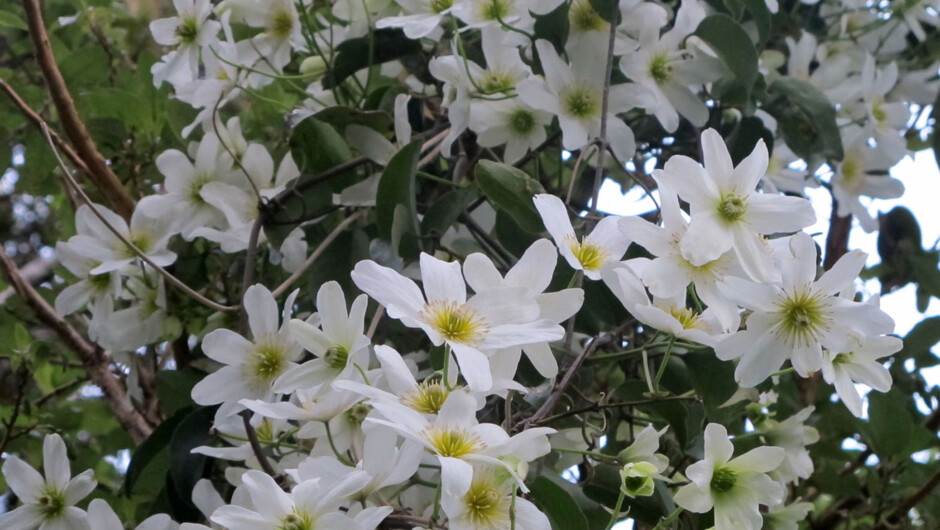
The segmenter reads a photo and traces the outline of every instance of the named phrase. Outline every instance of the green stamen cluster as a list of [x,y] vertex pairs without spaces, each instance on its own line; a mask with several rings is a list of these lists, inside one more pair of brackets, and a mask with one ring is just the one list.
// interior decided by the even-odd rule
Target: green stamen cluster
[[192,17],[182,18],[176,29],[175,33],[181,45],[190,45],[196,42],[198,35],[199,26],[198,25],[198,20]]
[[747,210],[747,196],[743,197],[732,193],[722,195],[717,207],[717,212],[720,218],[730,224],[740,221],[743,217]]
[[511,112],[508,120],[510,130],[515,134],[521,136],[526,136],[531,133],[535,126],[535,119],[532,113],[526,109],[520,108]]
[[568,91],[563,97],[564,109],[569,115],[582,120],[595,117],[599,113],[600,107],[600,103],[599,99],[595,93],[585,88],[575,88]]
[[737,473],[732,469],[728,467],[719,467],[714,470],[710,484],[712,491],[720,493],[725,493],[733,489],[737,481]]
[[658,84],[663,84],[667,82],[671,79],[673,72],[672,65],[667,55],[661,53],[652,56],[649,65],[649,76]]
[[349,353],[348,349],[340,345],[334,345],[329,348],[324,355],[323,359],[328,366],[334,369],[338,370],[346,367],[348,360]]
[[569,21],[572,28],[579,32],[599,31],[605,28],[606,22],[592,6],[588,0],[576,0],[571,6],[569,12]]
[[777,304],[780,323],[779,331],[794,345],[805,346],[815,342],[820,334],[828,328],[830,318],[824,300],[824,295],[815,292],[808,287],[787,296]]
[[436,13],[440,13],[452,7],[453,3],[453,0],[430,0],[430,6],[431,10]]

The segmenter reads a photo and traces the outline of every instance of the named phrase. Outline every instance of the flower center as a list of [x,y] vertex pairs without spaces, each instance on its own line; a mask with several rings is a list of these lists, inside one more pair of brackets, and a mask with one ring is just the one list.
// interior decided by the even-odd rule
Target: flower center
[[47,486],[43,493],[38,500],[39,509],[42,515],[43,519],[47,520],[57,518],[63,513],[67,505],[64,493],[54,490],[51,486]]
[[571,25],[576,31],[581,32],[598,31],[604,29],[606,22],[591,5],[589,0],[577,0],[571,5],[569,13],[569,20]]
[[181,45],[189,45],[195,43],[198,36],[199,27],[198,20],[194,17],[186,17],[181,19],[179,24],[176,28],[175,33]]
[[494,21],[504,20],[506,16],[510,14],[510,7],[512,3],[512,0],[487,0],[481,7],[480,15],[483,20]]
[[334,369],[339,370],[346,367],[348,360],[349,353],[348,349],[343,346],[335,345],[329,348],[324,355],[323,359],[328,366]]
[[361,425],[373,408],[372,406],[364,402],[359,402],[345,412],[345,419],[351,424],[355,426]]
[[189,183],[188,190],[190,203],[196,206],[202,206],[206,204],[205,200],[201,196],[201,190],[205,185],[214,179],[209,175],[196,175]]
[[88,279],[92,286],[94,291],[99,293],[107,291],[110,287],[112,282],[110,273],[103,273],[105,274],[90,275]]
[[289,10],[279,10],[272,14],[269,24],[269,30],[272,35],[279,39],[285,39],[289,37],[293,31],[294,25],[294,18]]
[[829,328],[831,316],[825,295],[814,291],[809,285],[793,293],[785,293],[784,297],[777,302],[777,313],[779,320],[778,334],[782,334],[784,339],[797,346],[807,346],[816,342],[820,334]]
[[700,320],[699,315],[695,314],[690,308],[678,307],[670,307],[669,312],[683,327],[683,329],[705,329],[707,326]]
[[533,115],[528,109],[519,108],[514,110],[509,114],[508,121],[509,129],[515,134],[519,136],[527,136],[532,132],[535,126],[535,119]]
[[262,385],[268,385],[286,369],[288,361],[287,356],[288,347],[277,333],[271,333],[255,340],[255,346],[250,358],[247,363],[248,377]]
[[431,10],[435,13],[441,13],[446,10],[452,7],[453,4],[453,0],[430,0],[430,6]]
[[880,124],[884,124],[886,121],[888,116],[881,102],[875,102],[872,107],[872,117]]
[[649,65],[649,75],[656,83],[661,85],[666,83],[671,79],[673,72],[672,64],[668,56],[664,53],[657,53],[651,57]]
[[710,485],[712,491],[720,493],[725,493],[731,490],[735,486],[737,479],[737,473],[732,469],[728,467],[719,467],[714,470]]
[[728,194],[722,194],[717,207],[717,212],[721,218],[728,223],[734,223],[740,221],[743,217],[747,210],[747,197],[730,193]]
[[571,116],[583,120],[595,117],[599,113],[600,107],[598,98],[594,91],[581,87],[574,87],[566,91],[563,97],[565,112]]
[[475,344],[488,329],[486,322],[473,307],[465,305],[458,305],[455,301],[435,300],[427,304],[422,312],[425,319],[445,340],[465,344]]
[[281,519],[280,524],[277,528],[277,530],[314,530],[314,521],[312,517],[305,512],[294,512]]
[[514,88],[513,78],[510,74],[503,72],[488,70],[484,72],[483,77],[480,83],[481,88],[487,93],[505,92]]
[[493,481],[485,479],[483,480],[474,480],[462,500],[466,510],[466,516],[475,528],[503,528],[497,523],[508,518],[509,500]]
[[478,435],[463,427],[440,427],[434,426],[425,429],[424,436],[437,453],[441,456],[459,458],[478,452],[486,447]]
[[610,254],[601,246],[585,237],[579,242],[575,236],[569,236],[567,242],[570,250],[582,266],[583,270],[599,270],[608,259],[610,259]]
[[450,392],[444,386],[440,380],[426,380],[418,385],[416,389],[400,399],[402,403],[412,409],[424,414],[437,414],[443,405]]

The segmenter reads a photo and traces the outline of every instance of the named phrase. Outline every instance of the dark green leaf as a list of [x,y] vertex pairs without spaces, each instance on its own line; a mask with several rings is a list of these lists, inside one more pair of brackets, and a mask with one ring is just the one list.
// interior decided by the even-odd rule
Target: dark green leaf
[[[125,476],[124,491],[127,495],[134,493],[137,482],[145,473],[148,478],[157,477],[161,478],[165,475],[167,465],[166,456],[169,452],[169,446],[176,427],[193,411],[192,407],[181,410],[161,423],[134,451]],[[161,462],[156,462],[157,458],[161,453],[164,457]],[[151,463],[156,464],[154,468],[150,468]]]
[[381,175],[378,187],[376,206],[377,224],[382,238],[393,243],[393,247],[406,233],[416,237],[420,232],[417,214],[415,176],[422,143],[420,140],[415,140],[403,148],[391,159]]
[[747,33],[742,26],[729,16],[719,13],[706,17],[696,29],[695,34],[711,47],[731,70],[748,95],[751,91],[758,76],[758,53]]
[[169,470],[169,478],[176,490],[182,493],[186,503],[192,505],[187,492],[192,492],[199,479],[203,478],[203,474],[207,460],[205,455],[191,452],[195,447],[210,445],[214,438],[210,432],[217,407],[203,407],[195,410],[182,419],[174,431],[170,441],[170,460],[172,464]]
[[342,106],[334,106],[322,110],[314,114],[313,117],[320,121],[331,125],[339,130],[343,130],[347,125],[356,124],[371,128],[381,133],[384,133],[389,130],[393,123],[393,119],[391,115],[383,111],[364,111]]
[[157,391],[162,411],[168,415],[174,415],[178,410],[195,405],[190,397],[192,388],[204,377],[190,368],[182,370],[164,370],[157,373],[156,378]]
[[[935,159],[937,163],[940,167],[940,136],[935,129],[931,136],[931,145],[933,149]],[[940,110],[938,110],[938,105],[940,105],[940,90],[938,93],[933,104],[931,112],[931,118],[935,124],[940,123]]]
[[551,42],[559,54],[564,53],[564,46],[567,41],[570,27],[569,12],[569,5],[563,1],[558,7],[549,13],[535,16],[534,34],[537,39],[543,39]]
[[445,193],[428,208],[421,221],[421,232],[425,235],[435,235],[440,238],[457,220],[459,216],[478,195],[477,189],[471,187],[458,189]]
[[578,505],[569,493],[546,477],[540,476],[528,484],[535,503],[548,517],[554,530],[588,530],[587,520]]
[[478,164],[475,173],[475,179],[480,188],[490,201],[498,208],[506,212],[525,230],[531,233],[540,233],[543,229],[543,224],[532,200],[534,195],[546,192],[541,184],[521,170],[508,165],[482,159]]
[[844,156],[840,132],[836,122],[835,107],[822,92],[807,82],[791,77],[779,77],[768,88],[769,95],[780,96],[780,100],[767,107],[768,111],[778,119],[786,143],[796,154],[808,160],[820,157],[830,160],[841,160]]
[[408,55],[421,53],[422,49],[419,41],[408,39],[400,29],[380,29],[374,31],[372,35],[374,41],[371,47],[372,56],[370,61],[370,37],[366,36],[344,41],[336,49],[337,54],[331,70],[322,81],[324,88],[332,88],[360,70],[371,65],[376,65],[401,58]]
[[607,22],[615,22],[619,15],[619,0],[589,0],[591,6],[597,14]]
[[772,32],[772,15],[768,8],[765,0],[742,0],[751,14],[757,27],[759,37],[758,48],[763,50]]
[[736,165],[749,155],[751,154],[759,140],[763,139],[769,151],[773,148],[773,135],[764,125],[762,119],[752,116],[741,119],[737,126],[727,140],[732,161]]

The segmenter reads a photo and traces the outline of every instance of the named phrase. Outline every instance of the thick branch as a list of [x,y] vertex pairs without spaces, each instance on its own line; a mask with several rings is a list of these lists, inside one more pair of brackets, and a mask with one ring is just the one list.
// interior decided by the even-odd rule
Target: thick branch
[[58,112],[65,134],[74,146],[78,157],[83,161],[88,170],[88,175],[98,189],[112,205],[117,213],[126,219],[130,218],[134,209],[134,202],[96,147],[84,124],[79,117],[64,79],[57,66],[43,21],[39,0],[24,0],[22,1],[37,62],[43,74],[51,96]]
[[5,279],[33,310],[40,321],[54,330],[64,343],[77,354],[90,378],[102,391],[110,409],[136,445],[148,437],[152,429],[143,417],[131,404],[125,389],[116,377],[110,372],[111,358],[106,351],[88,341],[73,327],[52,308],[49,304],[22,275],[12,259],[0,247],[0,271]]

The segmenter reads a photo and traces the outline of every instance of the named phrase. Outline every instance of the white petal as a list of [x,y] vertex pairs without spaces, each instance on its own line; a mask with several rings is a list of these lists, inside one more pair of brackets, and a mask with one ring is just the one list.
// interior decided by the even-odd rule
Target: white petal
[[253,337],[256,339],[268,333],[276,333],[278,330],[279,309],[277,303],[269,290],[264,285],[256,284],[249,287],[245,293],[244,302],[247,309],[249,324]]
[[466,285],[461,272],[460,263],[443,261],[422,252],[420,259],[420,265],[422,281],[428,302],[437,300],[452,301],[462,304],[466,301]]

